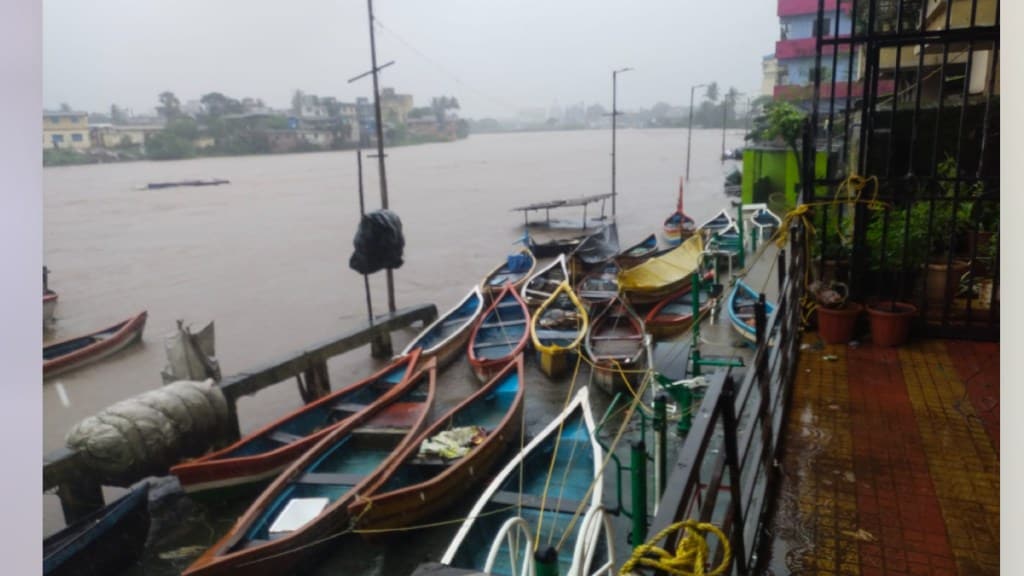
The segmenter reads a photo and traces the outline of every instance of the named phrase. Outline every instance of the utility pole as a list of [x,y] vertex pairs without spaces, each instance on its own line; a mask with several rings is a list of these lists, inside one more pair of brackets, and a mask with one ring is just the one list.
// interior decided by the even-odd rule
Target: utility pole
[[618,111],[617,110],[617,75],[633,69],[628,67],[612,71],[613,85],[612,129],[612,206],[613,220],[616,215],[616,201],[617,197],[616,186],[616,128]]
[[690,102],[689,112],[688,129],[687,157],[686,166],[686,180],[689,181],[690,167],[690,163],[692,139],[693,107],[694,93],[697,88],[706,87],[706,84],[698,84],[691,87]]
[[[371,70],[347,81],[351,83],[372,73],[373,84],[378,155],[377,155],[379,174],[381,205],[382,209],[389,209],[385,162],[383,128],[379,89],[378,73],[382,69],[394,64],[393,60],[379,67],[377,66],[373,9],[372,0],[367,0],[369,20],[371,52]],[[394,290],[393,270],[387,267],[386,272],[389,312],[394,313],[396,309]]]

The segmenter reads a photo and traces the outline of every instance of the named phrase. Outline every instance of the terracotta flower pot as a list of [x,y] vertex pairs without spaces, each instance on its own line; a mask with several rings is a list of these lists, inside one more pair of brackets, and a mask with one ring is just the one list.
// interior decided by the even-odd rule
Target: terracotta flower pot
[[845,344],[852,340],[855,332],[857,319],[863,308],[859,303],[848,303],[844,308],[838,309],[817,307],[818,334],[826,344]]
[[886,301],[867,306],[867,311],[869,315],[872,338],[873,342],[879,346],[889,347],[900,346],[908,340],[912,320],[918,313],[917,307],[912,304],[904,302]]

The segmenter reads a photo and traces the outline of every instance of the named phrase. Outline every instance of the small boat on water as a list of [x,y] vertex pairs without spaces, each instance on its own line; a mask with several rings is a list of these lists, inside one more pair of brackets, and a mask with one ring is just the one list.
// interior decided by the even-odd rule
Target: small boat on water
[[[682,333],[692,325],[693,319],[693,301],[694,297],[691,280],[691,285],[685,287],[675,293],[670,295],[656,305],[645,317],[645,328],[648,333],[656,337],[671,337]],[[697,296],[698,302],[698,313],[702,313],[709,309],[712,303],[706,291],[700,291]],[[710,272],[704,276],[703,280],[708,281],[713,278],[713,273]]]
[[[726,307],[731,322],[735,330],[743,337],[751,342],[756,342],[756,330],[755,307],[759,297],[757,292],[741,280],[737,278],[728,298]],[[775,306],[770,302],[766,302],[765,310],[766,318],[772,314]]]
[[637,372],[643,368],[645,348],[643,322],[633,309],[620,298],[615,296],[594,319],[584,341],[584,349],[594,364],[593,371],[594,382],[608,393],[613,394],[624,388],[627,381],[631,387],[643,380],[643,374]]
[[483,311],[485,302],[479,287],[473,287],[465,297],[454,307],[425,328],[406,346],[401,355],[409,354],[414,348],[422,348],[421,360],[432,357],[436,357],[440,369],[455,359],[463,350],[471,334],[472,327]]
[[508,283],[488,309],[483,313],[482,321],[476,324],[470,337],[467,354],[474,373],[481,382],[487,382],[499,371],[524,350],[529,340],[529,312],[526,303]]
[[576,291],[579,298],[592,308],[598,305],[605,304],[618,294],[618,282],[617,278],[621,267],[615,261],[610,261],[603,266],[595,269],[585,275],[577,284]]
[[209,180],[188,180],[168,182],[162,182],[148,183],[146,187],[148,189],[161,189],[166,188],[188,186],[188,187],[211,186],[221,185],[230,183],[230,181],[225,179],[213,179]]
[[698,230],[710,233],[719,232],[728,228],[734,224],[734,219],[725,208],[699,226]]
[[149,483],[142,483],[121,497],[43,540],[43,576],[102,575],[120,573],[136,562],[142,554],[150,526],[150,515],[148,507]]
[[588,235],[580,235],[567,238],[554,239],[542,242],[536,242],[531,236],[528,241],[528,247],[532,254],[537,258],[550,258],[573,252],[578,246],[590,236]]
[[700,234],[694,234],[680,245],[662,254],[651,258],[630,269],[620,271],[618,275],[619,290],[624,293],[630,302],[635,305],[657,302],[688,285],[694,272],[701,263],[703,248],[703,240]]
[[52,344],[43,347],[43,377],[47,378],[62,374],[109,356],[140,339],[144,329],[148,312],[143,311],[133,317],[98,331]]
[[749,218],[750,222],[758,231],[759,237],[762,241],[772,237],[781,225],[783,220],[780,217],[763,205],[759,206],[751,206],[752,212]]
[[570,277],[566,262],[566,256],[563,254],[538,271],[525,282],[522,287],[522,298],[531,309],[535,309],[550,297],[561,283],[568,281]]
[[389,402],[361,412],[330,432],[276,478],[223,537],[201,556],[184,572],[182,576],[205,576],[244,574],[248,576],[268,576],[289,573],[301,563],[314,560],[333,541],[329,537],[339,534],[350,525],[349,505],[369,486],[396,463],[396,459],[426,426],[434,400],[436,384],[436,360],[430,360],[418,370],[412,386]]
[[420,356],[420,349],[416,348],[373,375],[317,400],[259,429],[229,446],[196,459],[173,466],[169,472],[178,478],[183,490],[191,494],[214,494],[219,497],[228,489],[255,485],[261,481],[271,479],[318,441],[354,415],[390,401],[411,386],[413,373]]
[[537,259],[529,249],[523,248],[518,253],[508,256],[505,262],[499,265],[484,277],[480,287],[481,292],[486,298],[491,298],[499,292],[506,283],[511,283],[517,291],[533,273],[536,267]]
[[716,232],[711,233],[707,243],[709,250],[713,250],[725,252],[735,255],[739,253],[742,240],[737,225],[735,221],[725,228]]
[[523,357],[520,353],[483,387],[443,415],[396,456],[387,472],[366,487],[357,500],[349,506],[349,515],[357,519],[356,528],[373,530],[409,526],[453,505],[489,478],[510,445],[520,443],[525,389]]
[[625,269],[632,267],[642,262],[657,253],[658,249],[658,242],[656,234],[652,233],[640,242],[624,250],[614,257],[620,268]]
[[580,345],[586,334],[588,326],[588,315],[585,308],[567,282],[561,284],[551,297],[541,305],[534,315],[531,322],[531,338],[537,353],[541,371],[551,378],[558,378],[568,370],[570,357],[578,351]]
[[550,573],[580,576],[607,574],[615,564],[613,535],[602,510],[603,482],[603,451],[595,436],[595,427],[588,396],[588,388],[583,386],[560,414],[552,421],[502,469],[481,495],[444,553],[440,563],[453,567],[502,576],[530,573],[520,568],[533,562],[536,542],[559,549],[557,570]]
[[694,234],[696,230],[696,225],[694,219],[683,212],[683,178],[680,178],[680,182],[677,205],[676,211],[671,214],[665,221],[663,225],[663,230],[666,242],[670,245],[674,246],[679,244]]

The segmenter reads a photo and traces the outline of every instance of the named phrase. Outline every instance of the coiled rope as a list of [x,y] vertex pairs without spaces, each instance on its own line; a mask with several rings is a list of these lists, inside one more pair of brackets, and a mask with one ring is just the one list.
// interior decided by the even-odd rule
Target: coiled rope
[[[646,543],[636,548],[631,557],[623,566],[619,572],[619,576],[628,576],[634,573],[634,569],[639,566],[653,568],[677,576],[719,576],[727,570],[731,561],[731,548],[728,540],[720,529],[713,524],[687,520],[672,524],[658,533]],[[709,550],[705,534],[711,533],[718,538],[722,545],[723,557],[721,563],[709,572],[704,571],[708,560]],[[680,539],[674,555],[654,544],[678,530],[685,530],[684,536]]]

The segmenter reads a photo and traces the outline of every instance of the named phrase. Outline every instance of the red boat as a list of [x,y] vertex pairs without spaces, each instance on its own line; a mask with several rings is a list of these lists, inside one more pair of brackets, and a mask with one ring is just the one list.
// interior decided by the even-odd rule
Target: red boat
[[508,283],[495,299],[493,303],[484,313],[481,321],[476,324],[469,340],[468,351],[469,362],[475,375],[484,384],[525,348],[529,339],[529,323],[530,317],[528,307],[512,284]]
[[248,435],[229,446],[196,459],[172,467],[169,472],[177,477],[184,491],[193,494],[205,492],[221,494],[225,489],[238,488],[272,478],[326,435],[347,421],[354,415],[388,402],[405,391],[412,384],[412,375],[420,355],[418,347],[371,376],[317,400]]
[[[645,319],[645,327],[647,332],[657,337],[667,337],[676,335],[683,332],[693,324],[693,305],[691,285],[687,285],[678,291],[668,296],[656,305],[647,315]],[[700,292],[699,297],[699,312],[703,312],[710,308],[712,303],[705,292]],[[713,272],[709,272],[703,277],[703,281],[710,281],[713,277]]]
[[111,355],[140,339],[147,319],[147,312],[143,311],[135,316],[112,326],[92,333],[52,344],[43,347],[43,376],[46,378],[67,372]]

